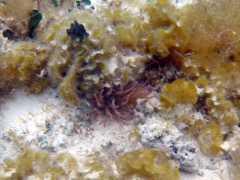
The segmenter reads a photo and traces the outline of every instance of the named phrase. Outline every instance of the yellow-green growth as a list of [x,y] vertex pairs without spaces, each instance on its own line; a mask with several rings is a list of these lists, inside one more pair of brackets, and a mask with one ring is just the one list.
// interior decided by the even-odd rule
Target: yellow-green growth
[[165,152],[161,150],[151,149],[145,149],[143,150],[139,150],[126,153],[121,155],[116,159],[115,163],[117,167],[117,170],[121,178],[126,179],[138,178],[142,179],[163,180],[178,180],[179,178],[178,168],[177,167],[173,160],[171,160],[169,156]]
[[211,156],[215,156],[219,154],[221,150],[220,146],[221,146],[223,142],[223,137],[220,128],[220,126],[214,122],[211,122],[210,124],[203,126],[198,136],[199,145],[202,152],[207,155]]
[[[42,166],[46,161],[48,157],[48,153],[43,151],[41,152],[34,151],[30,150],[26,150],[23,154],[19,156],[14,160],[9,159],[5,159],[3,162],[4,166],[0,167],[6,175],[6,177],[0,177],[3,179],[24,179],[25,177],[29,176],[35,172],[34,165]],[[9,178],[7,176],[7,174],[10,174]]]
[[[63,17],[51,23],[42,36],[43,43],[50,43],[52,51],[50,55],[48,67],[49,73],[52,77],[54,82],[59,85],[60,95],[68,102],[74,104],[79,103],[79,96],[83,96],[88,90],[97,90],[98,88],[102,88],[105,83],[109,83],[113,81],[116,74],[116,70],[120,68],[120,56],[113,43],[114,43],[113,39],[109,38],[109,33],[106,29],[107,23],[102,20],[98,17],[94,16],[90,13],[82,12],[78,10],[74,10]],[[66,30],[70,28],[71,24],[77,19],[85,28],[88,36],[86,36],[79,42],[74,41],[68,34]],[[111,68],[109,68],[108,64],[112,64]]]
[[5,92],[19,86],[24,86],[27,91],[35,93],[40,93],[50,84],[50,80],[47,75],[47,64],[49,57],[49,53],[47,49],[39,44],[31,42],[25,41],[27,42],[23,42],[15,43],[11,48],[11,49],[4,53],[3,58],[0,63],[1,67],[0,66],[1,74],[0,87],[1,91]]
[[239,118],[235,109],[232,102],[228,100],[225,100],[225,97],[220,97],[222,96],[218,97],[218,101],[214,101],[213,99],[209,98],[207,98],[206,102],[209,110],[209,114],[212,119],[213,120],[219,124],[222,124],[229,127],[232,127],[238,124],[239,122]]
[[[116,179],[114,175],[113,174],[112,170],[109,165],[108,167],[106,160],[105,162],[101,161],[99,157],[96,155],[89,157],[86,163],[84,163],[84,165],[87,169],[88,170],[84,173],[83,174],[83,179],[87,179],[102,180],[114,180]],[[95,173],[94,178],[90,176]]]
[[191,128],[189,129],[190,133],[194,136],[198,136],[201,131],[201,130],[204,125],[203,121],[199,119],[200,120],[196,120],[193,124]]
[[0,2],[4,5],[0,5],[0,21],[4,22],[4,23],[7,27],[13,31],[14,35],[18,37],[22,37],[24,38],[28,37],[29,29],[29,24],[30,14],[34,8],[34,1],[32,0],[21,0],[17,1],[22,5],[20,6],[16,5],[16,1],[12,0],[4,0]]
[[50,180],[59,179],[67,179],[70,177],[77,179],[81,179],[82,175],[79,171],[79,167],[75,159],[71,154],[67,153],[61,153],[53,156],[49,153],[45,151],[39,151],[27,149],[20,155],[16,159],[12,160],[10,159],[6,159],[3,161],[3,165],[0,165],[0,180],[21,179],[26,179],[29,177],[36,179],[52,179]]
[[180,103],[185,104],[190,103],[194,104],[196,103],[198,98],[197,95],[197,91],[196,87],[193,82],[184,80],[185,79],[179,79],[170,84],[165,84],[163,87],[163,93],[160,94],[160,99],[162,102],[164,107],[172,107],[177,104]]

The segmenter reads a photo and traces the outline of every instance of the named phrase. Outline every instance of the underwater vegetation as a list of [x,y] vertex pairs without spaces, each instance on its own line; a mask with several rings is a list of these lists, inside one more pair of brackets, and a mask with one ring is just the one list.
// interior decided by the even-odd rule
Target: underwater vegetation
[[77,162],[71,154],[63,152],[52,158],[49,153],[45,151],[39,151],[27,149],[20,155],[14,160],[10,159],[4,159],[3,164],[0,168],[1,172],[5,172],[0,177],[2,180],[15,179],[24,179],[27,177],[31,177],[39,179],[43,179],[47,178],[52,179],[67,178],[71,176],[73,178],[81,178],[81,174],[77,170]]
[[178,169],[176,165],[173,160],[170,159],[166,153],[166,152],[160,150],[154,149],[147,149],[143,150],[140,150],[129,152],[119,156],[116,160],[116,164],[118,172],[122,178],[127,179],[151,179],[155,180],[160,179],[164,180],[179,179]]
[[42,19],[42,14],[37,10],[33,8],[34,6],[34,1],[30,0],[32,1],[21,0],[18,2],[22,5],[17,7],[14,0],[8,0],[6,1],[4,0],[0,2],[4,4],[0,6],[0,21],[2,21],[8,28],[3,31],[3,36],[9,39],[9,40],[26,39],[29,37],[32,38],[34,37],[34,31],[37,27],[39,23]]
[[41,93],[45,88],[49,86],[50,80],[47,74],[46,68],[49,56],[48,51],[46,47],[40,44],[32,42],[16,42],[9,50],[1,54],[4,58],[0,60],[1,68],[0,66],[1,72],[0,88],[1,96],[10,92],[14,89],[22,86],[29,92],[37,93]]
[[32,12],[34,3],[33,1],[28,1],[30,2],[26,3],[26,0],[20,0],[19,3],[23,5],[16,7],[16,2],[13,0],[2,0],[4,1],[0,1],[1,4],[4,4],[0,6],[0,19],[8,28],[11,33],[13,33],[16,38],[21,37],[27,37],[29,32],[30,13]]
[[208,155],[213,156],[217,155],[220,151],[220,147],[223,142],[223,137],[221,133],[220,126],[213,122],[211,122],[211,123],[202,127],[200,132],[198,136],[199,144],[201,151]]
[[76,21],[73,21],[75,22],[70,25],[70,29],[67,29],[67,32],[68,36],[72,37],[72,40],[78,41],[83,42],[81,41],[85,38],[84,37],[89,35],[86,31],[86,30],[82,24],[80,24]]
[[195,104],[197,101],[197,90],[194,84],[194,83],[186,81],[183,79],[178,79],[173,82],[174,83],[169,84],[165,84],[162,88],[164,92],[163,94],[160,94],[160,98],[163,103],[164,103],[166,107],[173,106],[178,103],[182,103],[183,104],[187,103],[191,103]]
[[[154,3],[147,3],[144,8],[144,12],[149,16],[150,20],[144,19],[140,16],[133,17],[131,10],[125,10],[114,5],[110,10],[99,10],[98,15],[72,8],[74,9],[54,20],[49,19],[47,27],[44,19],[39,23],[40,18],[34,21],[35,26],[29,29],[33,29],[37,26],[45,31],[37,31],[35,39],[48,46],[48,54],[47,73],[50,77],[52,83],[57,84],[59,88],[59,92],[63,99],[72,104],[79,104],[82,97],[84,98],[87,91],[91,89],[97,92],[104,87],[108,87],[113,82],[121,83],[123,76],[125,76],[125,81],[133,81],[139,76],[136,72],[140,70],[143,71],[146,61],[148,61],[148,51],[155,55],[165,56],[170,53],[168,51],[168,46],[175,46],[176,44],[172,39],[176,37],[172,32],[176,27],[176,18],[167,13],[174,13],[174,6],[165,1],[158,1]],[[16,20],[17,12],[13,15],[4,13],[6,9],[15,8],[11,0],[8,4],[4,1],[1,6],[3,15],[2,18],[8,17]],[[141,54],[135,58],[126,60],[122,55],[123,48],[129,48]],[[6,22],[2,22],[9,28],[4,33],[6,37],[14,36],[21,30],[15,30]],[[27,3],[23,0],[23,4],[30,6],[21,11],[32,9],[25,13],[27,17],[21,18],[31,20],[31,11],[35,8],[34,3]],[[162,10],[158,17],[152,13],[157,8],[161,9],[166,6],[166,12]],[[172,36],[170,41],[161,41],[167,37]],[[39,12],[48,17],[40,7]],[[51,2],[54,6],[58,5],[58,1]],[[36,5],[40,6],[39,1]],[[39,13],[32,16],[40,15]],[[147,53],[145,56],[143,53]],[[126,77],[124,74],[128,74]]]
[[113,168],[103,161],[101,159],[98,155],[93,155],[88,157],[80,163],[74,156],[67,152],[63,152],[55,155],[45,151],[40,151],[27,149],[15,159],[5,159],[2,166],[0,164],[0,172],[4,172],[0,176],[1,180],[30,178],[45,179],[45,178],[52,179],[62,179],[67,178],[78,179],[109,180],[138,178],[145,179],[151,179],[174,180],[179,179],[178,169],[174,161],[170,159],[164,151],[153,149],[147,149],[128,152],[123,154],[116,158],[115,163],[117,172],[113,172]]
[[[54,83],[59,84],[59,91],[61,96],[68,102],[73,104],[77,104],[81,101],[81,97],[84,97],[86,92],[90,90],[93,91],[97,91],[105,86],[105,84],[110,84],[112,81],[121,79],[119,69],[122,63],[120,60],[120,54],[116,49],[113,43],[112,39],[107,40],[108,33],[106,29],[107,24],[89,13],[77,10],[73,10],[59,20],[52,23],[43,35],[42,39],[45,43],[49,41],[52,49],[48,65],[48,71],[52,78]],[[76,17],[80,17],[83,19],[78,19],[78,23],[84,26],[83,35],[79,37],[79,41],[75,41],[72,37],[71,22],[75,21]]]

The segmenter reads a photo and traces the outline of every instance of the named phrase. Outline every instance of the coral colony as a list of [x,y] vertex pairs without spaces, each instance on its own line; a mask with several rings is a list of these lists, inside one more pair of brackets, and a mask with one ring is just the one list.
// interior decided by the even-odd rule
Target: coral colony
[[[240,147],[238,129],[240,109],[240,44],[239,11],[240,1],[234,0],[198,0],[181,8],[177,8],[167,0],[153,0],[149,1],[127,0],[103,1],[108,8],[93,5],[90,1],[73,1],[67,0],[37,1],[21,0],[17,3],[13,0],[0,0],[0,18],[2,30],[0,60],[0,93],[2,97],[9,95],[16,89],[23,88],[30,93],[41,94],[47,87],[56,87],[63,101],[74,107],[78,107],[84,102],[91,106],[92,118],[91,123],[97,123],[93,120],[100,118],[106,129],[110,123],[128,122],[133,121],[135,116],[142,120],[134,122],[136,139],[143,145],[142,149],[121,153],[110,163],[94,154],[87,162],[78,162],[70,153],[52,154],[46,151],[33,150],[29,147],[23,148],[23,152],[15,159],[5,159],[0,167],[0,179],[24,179],[31,176],[40,179],[48,178],[53,179],[111,179],[158,179],[174,180],[179,179],[179,169],[196,174],[198,167],[195,154],[198,149],[207,157],[219,157],[227,154],[232,159],[234,179],[240,178],[239,167]],[[138,115],[138,110],[142,103],[146,102],[153,97],[160,103],[149,113]],[[161,114],[171,114],[176,108],[180,109],[179,114],[168,119],[160,118]],[[191,136],[197,145],[180,140],[186,136]],[[192,116],[192,112],[200,113],[201,117]],[[229,148],[223,148],[223,143],[229,143]],[[86,171],[81,171],[80,165],[87,167]],[[180,121],[184,128],[177,128]],[[122,123],[124,127],[129,123]],[[95,177],[89,177],[95,173]]]

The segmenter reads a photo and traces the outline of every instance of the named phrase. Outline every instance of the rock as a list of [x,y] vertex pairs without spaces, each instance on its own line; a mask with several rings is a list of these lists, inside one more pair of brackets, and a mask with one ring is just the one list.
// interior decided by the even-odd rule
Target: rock
[[173,159],[175,159],[179,166],[179,168],[185,171],[190,172],[197,172],[198,170],[198,162],[195,151],[197,145],[189,140],[187,142],[183,137],[183,136],[177,128],[172,125],[169,124],[162,121],[157,121],[159,122],[153,122],[141,125],[139,125],[140,140],[144,146],[149,148],[166,149],[169,153]]

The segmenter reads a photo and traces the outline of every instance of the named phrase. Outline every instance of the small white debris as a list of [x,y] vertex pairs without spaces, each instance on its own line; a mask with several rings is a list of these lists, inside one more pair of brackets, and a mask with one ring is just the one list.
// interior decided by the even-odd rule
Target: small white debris
[[71,121],[67,123],[66,128],[67,134],[68,136],[72,135],[74,128],[74,122]]

